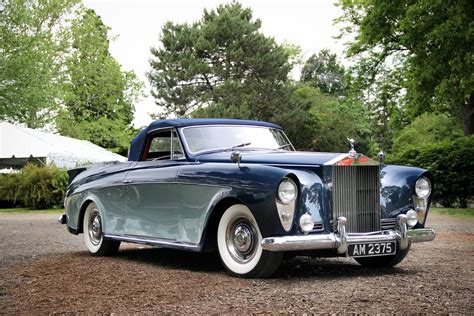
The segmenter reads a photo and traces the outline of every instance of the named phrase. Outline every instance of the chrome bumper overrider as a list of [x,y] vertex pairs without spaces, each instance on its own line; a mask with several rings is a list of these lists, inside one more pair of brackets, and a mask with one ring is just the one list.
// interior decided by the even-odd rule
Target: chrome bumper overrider
[[407,248],[409,241],[413,243],[418,242],[425,242],[434,240],[436,235],[434,230],[430,228],[414,229],[408,229],[406,222],[406,215],[398,215],[394,230],[370,232],[368,233],[346,233],[346,226],[347,220],[344,216],[337,219],[337,233],[323,234],[317,234],[292,236],[270,237],[265,238],[261,241],[262,249],[270,251],[315,250],[326,249],[337,249],[338,254],[343,254],[347,252],[348,244],[353,243],[388,242],[397,240],[398,248],[402,250]]
[[65,214],[63,214],[59,216],[58,219],[57,218],[59,224],[67,224],[67,215]]

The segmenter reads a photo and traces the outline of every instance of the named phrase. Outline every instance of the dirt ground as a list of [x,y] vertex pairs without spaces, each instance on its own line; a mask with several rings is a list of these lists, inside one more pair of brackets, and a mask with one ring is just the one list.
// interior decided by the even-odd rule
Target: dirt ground
[[237,279],[226,274],[217,256],[131,245],[122,246],[117,256],[101,258],[89,256],[82,241],[82,235],[76,236],[69,234],[64,226],[57,224],[55,215],[0,215],[0,314],[101,313],[105,314],[142,312],[147,313],[165,312],[176,313],[288,313],[292,312],[333,313],[345,312],[354,313],[474,313],[474,220],[430,215],[428,225],[437,229],[438,235],[434,242],[413,245],[410,254],[398,267],[381,270],[363,268],[350,258],[314,259],[299,257],[284,262],[273,278],[262,280]]

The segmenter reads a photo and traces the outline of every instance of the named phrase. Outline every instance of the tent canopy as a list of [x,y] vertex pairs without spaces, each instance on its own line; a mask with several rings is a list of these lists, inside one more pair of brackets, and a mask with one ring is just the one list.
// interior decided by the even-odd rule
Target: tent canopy
[[27,128],[4,122],[0,122],[0,168],[22,166],[28,161],[41,161],[47,164],[53,164],[58,167],[67,168],[71,168],[85,164],[106,161],[126,161],[125,157],[111,152],[88,141],[74,139],[56,134],[48,133],[33,129]]

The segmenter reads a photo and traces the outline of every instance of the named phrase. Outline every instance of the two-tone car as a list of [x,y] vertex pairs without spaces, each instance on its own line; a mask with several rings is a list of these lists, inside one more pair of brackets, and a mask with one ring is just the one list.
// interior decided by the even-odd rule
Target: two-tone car
[[227,272],[242,277],[268,277],[277,270],[285,254],[315,256],[348,256],[368,267],[390,267],[402,261],[409,252],[411,243],[430,241],[435,238],[434,229],[424,227],[431,200],[433,179],[428,171],[419,168],[389,165],[376,161],[356,152],[352,141],[347,153],[325,153],[296,151],[280,126],[266,122],[228,119],[175,119],[155,121],[141,131],[132,141],[127,162],[102,163],[69,171],[70,182],[65,199],[65,214],[58,219],[74,234],[82,233],[89,252],[94,255],[109,255],[117,252],[121,242],[139,243],[199,252],[217,251]]

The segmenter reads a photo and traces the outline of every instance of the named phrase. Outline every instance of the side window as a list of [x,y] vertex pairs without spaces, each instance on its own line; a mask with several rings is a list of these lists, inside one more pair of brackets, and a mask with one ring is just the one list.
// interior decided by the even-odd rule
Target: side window
[[176,160],[181,159],[185,157],[182,148],[179,138],[175,130],[168,130],[152,134],[148,140],[142,160]]

